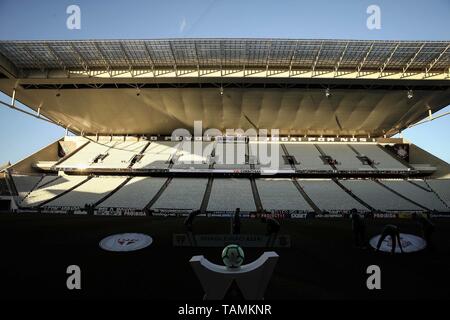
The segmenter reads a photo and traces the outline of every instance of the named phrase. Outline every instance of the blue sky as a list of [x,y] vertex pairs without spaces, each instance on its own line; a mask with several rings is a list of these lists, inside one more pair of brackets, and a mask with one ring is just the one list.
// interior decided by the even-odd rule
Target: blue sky
[[[35,39],[137,39],[194,37],[229,37],[351,39],[439,40],[450,40],[450,0],[409,1],[405,0],[348,0],[334,1],[316,0],[312,1],[240,0],[179,0],[153,1],[149,0],[99,1],[0,0],[0,40]],[[13,162],[50,143],[65,134],[63,129],[0,106],[0,164],[9,160]],[[404,137],[450,163],[450,151],[447,145],[450,137],[450,116],[404,131]],[[81,30],[69,30],[66,26],[67,17],[66,8],[73,3],[81,8]],[[381,8],[381,30],[370,30],[366,27],[367,7],[374,4]],[[0,99],[9,102],[9,98],[0,93]],[[449,106],[440,112],[450,111]]]

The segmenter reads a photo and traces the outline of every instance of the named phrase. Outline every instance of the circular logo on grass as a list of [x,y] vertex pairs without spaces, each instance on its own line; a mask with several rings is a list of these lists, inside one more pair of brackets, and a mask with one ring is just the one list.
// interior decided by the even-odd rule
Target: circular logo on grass
[[135,251],[136,250],[142,249],[150,245],[153,241],[152,237],[144,234],[136,233],[124,233],[122,234],[117,234],[109,236],[105,238],[100,241],[99,246],[103,249],[108,251],[121,252]]
[[[404,253],[414,252],[422,250],[426,247],[426,241],[421,237],[410,234],[406,234],[400,233],[400,240],[402,247]],[[392,252],[392,240],[390,236],[387,236],[382,242],[380,247],[380,251],[387,252]],[[381,235],[377,235],[370,240],[370,244],[375,250],[376,248]],[[396,242],[395,253],[401,253],[401,251],[398,243]]]

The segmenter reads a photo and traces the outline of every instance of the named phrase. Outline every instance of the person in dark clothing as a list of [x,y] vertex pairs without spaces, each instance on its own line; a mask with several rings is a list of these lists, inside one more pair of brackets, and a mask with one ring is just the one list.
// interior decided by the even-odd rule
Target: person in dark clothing
[[200,210],[193,210],[193,212],[192,210],[186,219],[185,218],[184,224],[186,228],[187,231],[192,233],[193,231],[193,222],[195,218],[199,213],[200,215]]
[[352,221],[352,227],[354,244],[357,248],[361,248],[364,249],[365,247],[365,224],[363,220],[359,214],[358,214],[356,209],[352,209],[350,212]]
[[382,233],[377,244],[377,248],[376,251],[378,252],[380,249],[382,243],[388,235],[391,239],[391,254],[394,254],[396,249],[396,243],[398,242],[401,251],[403,254],[403,250],[402,245],[400,239],[400,231],[398,227],[394,225],[386,225],[384,228]]
[[196,216],[200,214],[202,212],[199,210],[193,210],[193,212],[192,210],[186,219],[185,219],[184,223],[186,230],[188,239],[192,246],[196,246],[196,240],[193,233],[193,222]]
[[430,248],[432,247],[432,234],[433,234],[435,230],[435,226],[431,220],[430,219],[430,215],[431,214],[427,213],[427,216],[419,215],[421,216],[414,215],[414,217],[418,222],[421,228],[422,237],[424,238],[427,244],[427,247]]
[[236,208],[234,215],[234,216],[232,219],[232,228],[231,233],[234,234],[240,234],[241,225],[240,218],[240,208]]
[[267,247],[272,247],[274,244],[280,229],[280,225],[278,221],[273,218],[262,218],[262,222],[265,222],[267,226],[266,233],[268,237],[267,243]]

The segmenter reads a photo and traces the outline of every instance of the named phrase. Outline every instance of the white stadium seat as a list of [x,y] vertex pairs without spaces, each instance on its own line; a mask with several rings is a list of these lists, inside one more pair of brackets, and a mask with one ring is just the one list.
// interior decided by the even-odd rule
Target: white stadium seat
[[62,175],[58,178],[54,180],[45,185],[41,183],[40,184],[42,187],[37,188],[28,195],[22,202],[22,206],[29,207],[35,207],[39,205],[44,202],[49,200],[72,188],[88,178],[85,176],[76,176]]
[[88,168],[96,157],[101,154],[105,154],[113,147],[121,142],[116,141],[102,142],[98,142],[90,141],[90,142],[70,156],[67,159],[56,166],[58,169],[67,168]]
[[374,161],[374,164],[377,169],[384,170],[389,170],[393,171],[402,170],[407,170],[408,168],[399,161],[397,160],[386,151],[384,151],[382,146],[375,144],[351,144],[362,156],[366,156],[370,159]]
[[297,179],[298,182],[303,188],[306,193],[311,199],[321,210],[325,210],[330,212],[335,211],[348,211],[354,208],[360,211],[369,211],[369,209],[364,206],[343,190],[340,186],[330,179]]
[[67,207],[74,208],[83,208],[86,204],[90,205],[94,204],[110,193],[128,178],[124,177],[105,176],[95,177],[77,187],[77,188],[50,202],[45,205],[47,207],[54,207],[63,208]]
[[450,179],[430,179],[425,181],[428,183],[428,184],[446,204],[449,208],[450,206]]
[[400,194],[422,205],[431,210],[435,210],[443,212],[445,211],[449,211],[449,209],[437,196],[426,184],[423,180],[411,180],[410,182],[403,180],[380,180],[383,184],[394,190]]
[[169,209],[184,210],[188,211],[200,209],[208,180],[205,178],[173,178],[163,193],[153,205],[151,209]]
[[214,147],[214,142],[203,142],[199,141],[195,142],[189,141],[183,141],[181,147],[176,154],[176,160],[172,168],[181,169],[187,169],[191,168],[202,169],[206,169],[209,167],[211,155]]
[[423,209],[404,199],[372,180],[340,180],[341,183],[358,197],[374,208],[383,211],[423,211]]
[[319,144],[319,147],[323,150],[326,155],[330,156],[337,161],[336,168],[339,170],[358,170],[362,171],[371,170],[375,170],[371,166],[363,164],[357,157],[357,154],[346,144]]
[[291,179],[273,178],[269,178],[265,179],[255,179],[262,205],[265,210],[286,210],[313,211],[313,210],[297,189]]
[[292,169],[292,167],[289,163],[285,161],[285,153],[282,148],[281,143],[265,142],[259,142],[251,141],[249,144],[250,158],[250,162],[254,162],[256,168],[269,168],[275,170],[280,170]]
[[12,177],[19,196],[19,201],[21,201],[37,186],[38,182],[42,179],[42,175],[23,175],[13,174]]
[[215,178],[213,182],[211,193],[208,204],[208,211],[235,211],[235,209],[239,207],[243,211],[255,211],[256,209],[252,192],[250,180],[246,179],[216,178]]
[[108,155],[104,160],[97,163],[92,163],[89,168],[127,168],[130,164],[130,162],[134,155],[140,153],[143,148],[147,145],[148,141],[126,141],[117,143],[111,148],[107,151]]
[[301,143],[284,143],[289,154],[289,155],[294,156],[297,162],[300,162],[296,166],[297,169],[305,170],[309,170],[330,171],[334,169],[331,166],[323,163],[322,159],[320,158],[321,154],[318,150],[313,144]]
[[126,208],[142,210],[152,199],[157,193],[168,178],[150,177],[134,177],[112,195],[96,207],[99,208]]
[[214,169],[248,169],[251,167],[246,162],[247,148],[247,144],[243,142],[218,142],[215,146]]
[[153,141],[147,148],[143,154],[144,155],[141,160],[135,163],[132,168],[135,169],[164,169],[168,168],[170,164],[169,162],[176,153],[180,146],[182,142],[176,141]]

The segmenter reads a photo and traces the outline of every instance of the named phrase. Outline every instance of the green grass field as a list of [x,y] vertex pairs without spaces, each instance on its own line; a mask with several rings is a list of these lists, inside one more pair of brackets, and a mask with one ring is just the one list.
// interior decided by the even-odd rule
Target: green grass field
[[[172,246],[172,233],[184,233],[183,218],[137,217],[62,216],[27,214],[0,214],[0,236],[2,247],[0,295],[15,298],[136,298],[155,299],[200,300],[203,295],[202,289],[188,262],[191,256],[202,254],[215,263],[221,263],[221,248],[176,248]],[[281,233],[291,235],[292,247],[288,249],[274,249],[280,256],[275,272],[266,293],[266,299],[411,299],[450,298],[450,220],[435,220],[434,249],[420,252],[393,256],[387,254],[354,248],[352,244],[351,221],[346,219],[306,220],[281,220]],[[102,250],[98,245],[100,240],[108,235],[126,232],[140,232],[153,236],[153,245],[139,251],[124,253],[115,253]],[[407,219],[369,219],[367,223],[367,232],[369,237],[379,234],[386,223],[398,224],[402,232],[419,234],[420,228],[414,221]],[[198,218],[195,222],[195,231],[199,233],[229,233],[229,220],[225,218]],[[71,291],[66,288],[66,267],[73,264],[80,265],[82,273],[82,289]],[[373,264],[380,265],[382,290],[369,291],[366,287],[366,267]],[[265,226],[258,220],[242,219],[241,233],[265,233]],[[244,248],[247,263],[257,258],[266,249],[262,248]]]

